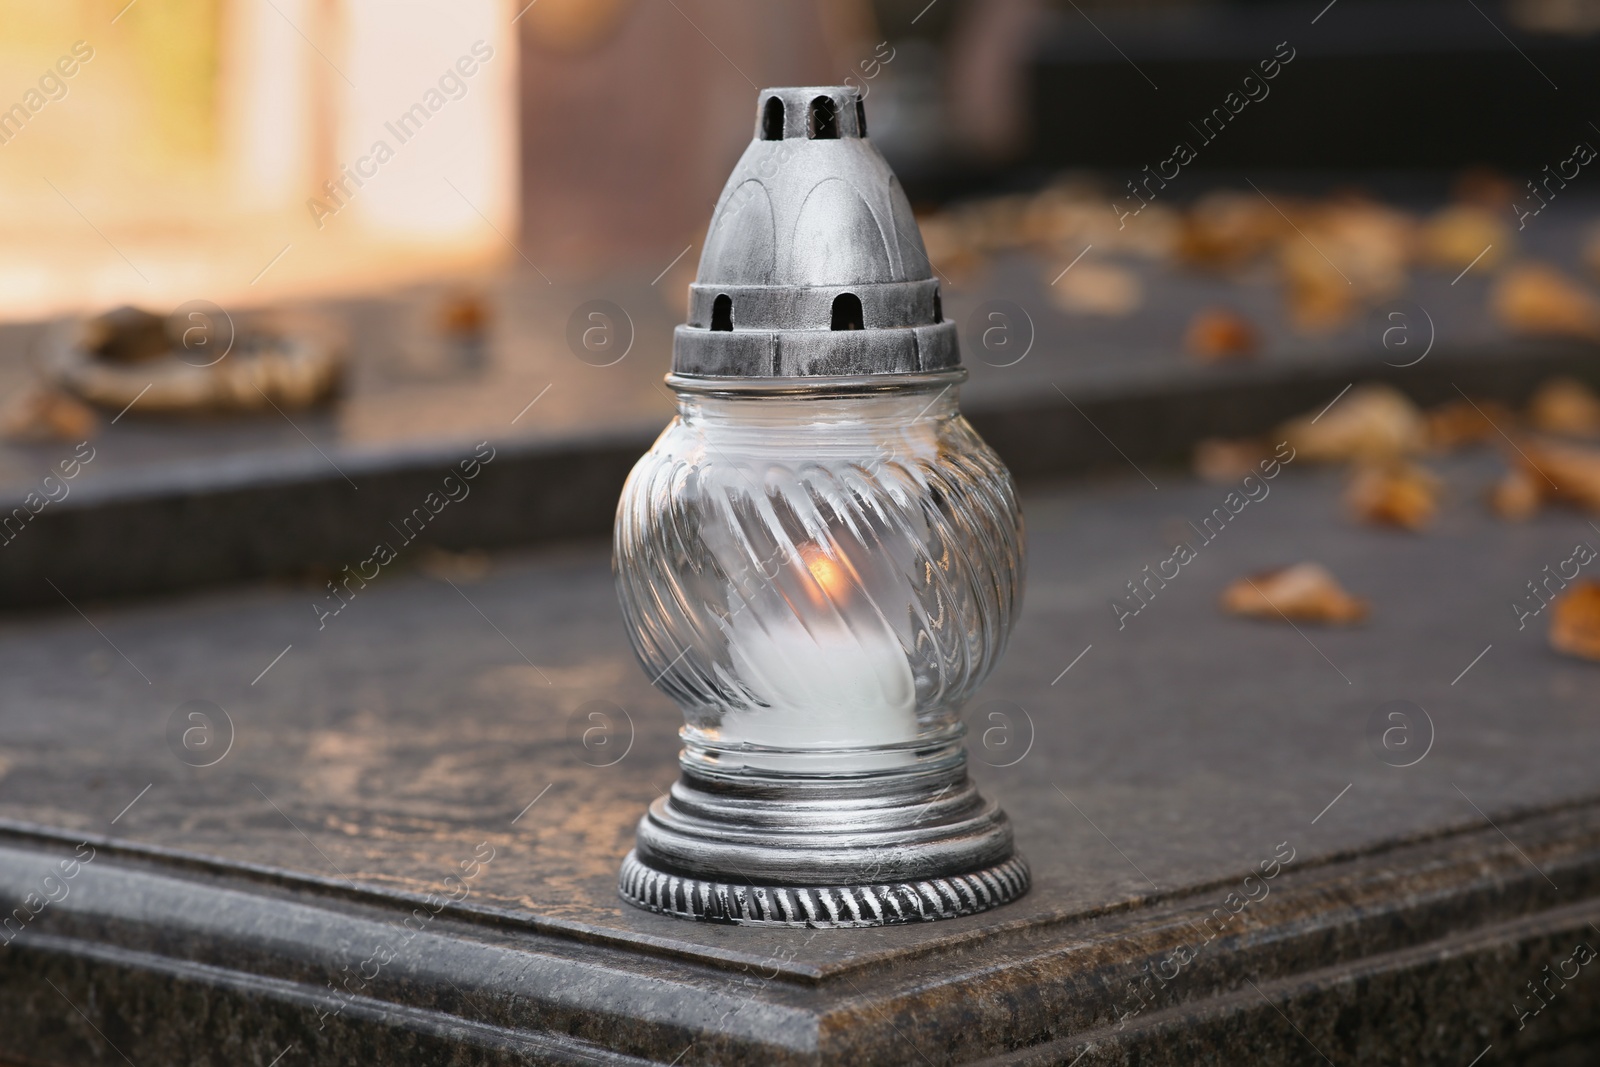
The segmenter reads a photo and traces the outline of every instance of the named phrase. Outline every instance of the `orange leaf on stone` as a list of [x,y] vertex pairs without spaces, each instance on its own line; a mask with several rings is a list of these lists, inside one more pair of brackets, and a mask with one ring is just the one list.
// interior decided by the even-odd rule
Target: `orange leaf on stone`
[[1500,322],[1515,332],[1526,334],[1600,339],[1600,302],[1587,288],[1554,267],[1538,263],[1522,263],[1507,269],[1497,280],[1491,292],[1490,309]]
[[1493,210],[1476,204],[1455,204],[1442,209],[1427,220],[1421,231],[1421,257],[1436,268],[1454,272],[1463,271],[1470,266],[1482,270],[1492,269],[1511,249],[1513,241],[1511,229],[1502,209]]
[[1600,512],[1600,450],[1575,445],[1530,439],[1521,441],[1516,449],[1508,454],[1508,459],[1518,466],[1543,499],[1566,503],[1589,511]]
[[1267,251],[1290,227],[1267,201],[1255,192],[1219,190],[1202,195],[1184,215],[1177,243],[1177,252],[1181,261],[1194,266],[1217,269],[1231,269],[1241,266]]
[[1584,383],[1568,376],[1548,380],[1541,385],[1530,400],[1528,411],[1529,422],[1537,429],[1548,433],[1587,438],[1600,437],[1600,398]]
[[1297,451],[1297,457],[1313,461],[1338,462],[1355,459],[1384,459],[1421,452],[1427,442],[1427,430],[1422,414],[1406,396],[1386,385],[1366,384],[1355,388],[1320,411],[1308,413],[1281,425],[1275,433],[1276,439],[1285,440]]
[[1559,651],[1590,660],[1600,660],[1600,581],[1588,579],[1576,583],[1553,602],[1549,634],[1550,644]]
[[1248,360],[1255,356],[1260,346],[1260,334],[1252,322],[1241,314],[1226,307],[1213,307],[1198,312],[1191,320],[1185,333],[1184,346],[1187,351],[1203,363],[1218,363]]
[[1507,472],[1489,492],[1489,507],[1500,517],[1514,521],[1521,521],[1530,517],[1538,510],[1542,497],[1539,481],[1525,469],[1518,467]]
[[1144,301],[1144,287],[1138,274],[1126,267],[1110,263],[1080,262],[1047,289],[1054,304],[1068,313],[1109,317],[1124,317],[1138,309]]
[[1228,586],[1221,596],[1221,606],[1229,613],[1263,619],[1312,622],[1347,626],[1367,618],[1369,608],[1366,601],[1352,596],[1342,588],[1327,569],[1317,563],[1305,562],[1241,578]]
[[1430,445],[1436,450],[1447,451],[1466,445],[1495,440],[1503,429],[1516,427],[1515,415],[1499,402],[1487,400],[1473,402],[1465,399],[1456,399],[1430,409],[1425,413],[1427,438]]
[[1357,519],[1370,524],[1390,526],[1419,531],[1431,522],[1438,510],[1439,480],[1426,469],[1411,464],[1392,463],[1388,464],[1366,464],[1359,466],[1345,494],[1345,503]]

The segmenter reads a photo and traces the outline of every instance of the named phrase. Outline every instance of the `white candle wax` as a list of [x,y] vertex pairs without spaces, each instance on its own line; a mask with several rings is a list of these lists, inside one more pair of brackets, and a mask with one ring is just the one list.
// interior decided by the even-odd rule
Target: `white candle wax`
[[758,619],[753,611],[744,611],[729,620],[730,650],[736,672],[765,705],[730,710],[723,715],[720,740],[793,750],[817,750],[817,754],[756,752],[724,757],[724,762],[760,769],[817,773],[881,770],[913,764],[914,754],[904,749],[873,752],[869,749],[916,739],[915,682],[905,652],[888,626],[878,617],[852,618],[853,630],[834,620],[812,622],[809,629],[793,614]]

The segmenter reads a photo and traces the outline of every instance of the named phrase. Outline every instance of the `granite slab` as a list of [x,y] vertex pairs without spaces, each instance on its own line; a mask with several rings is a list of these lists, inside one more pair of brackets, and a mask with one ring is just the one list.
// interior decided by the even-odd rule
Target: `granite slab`
[[[1478,499],[1499,465],[1486,454],[1438,464],[1450,487],[1443,515],[1423,536],[1353,526],[1341,511],[1339,473],[1293,464],[1136,615],[1119,620],[1110,604],[1230,491],[1151,468],[1069,489],[1026,492],[1031,572],[1023,616],[1008,656],[967,712],[976,778],[1009,811],[1035,879],[1026,898],[991,913],[933,924],[862,931],[776,931],[687,924],[623,905],[614,878],[640,813],[675,775],[677,710],[651,688],[629,654],[600,544],[473,559],[449,557],[372,582],[332,616],[311,584],[264,585],[138,604],[66,606],[0,622],[0,896],[18,905],[77,856],[75,877],[0,953],[0,1054],[36,1063],[113,1062],[112,1045],[135,1063],[548,1062],[811,1063],[825,1062],[1236,1063],[1468,1062],[1491,1044],[1495,1063],[1566,1054],[1600,1035],[1600,981],[1575,979],[1523,1026],[1510,1005],[1535,1006],[1526,988],[1600,930],[1600,666],[1558,656],[1510,607],[1530,580],[1600,533],[1585,517],[1556,511],[1516,525],[1489,517]],[[1216,597],[1238,575],[1300,560],[1319,560],[1373,607],[1370,621],[1352,629],[1296,628],[1222,616]],[[1406,700],[1419,760],[1369,742],[1375,711]]]

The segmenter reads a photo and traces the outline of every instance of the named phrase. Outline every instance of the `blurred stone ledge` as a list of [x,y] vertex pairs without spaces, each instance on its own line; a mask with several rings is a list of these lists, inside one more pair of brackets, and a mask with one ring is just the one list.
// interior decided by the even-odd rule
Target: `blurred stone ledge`
[[[475,440],[354,447],[323,439],[321,456],[295,439],[290,447],[119,470],[78,485],[66,500],[45,506],[16,537],[0,546],[0,604],[17,609],[59,603],[61,592],[75,600],[149,595],[214,584],[269,578],[326,577],[363,560],[474,449]],[[1092,354],[1073,372],[1054,379],[1041,366],[1024,364],[1013,375],[977,365],[963,405],[975,426],[1025,483],[1127,469],[1127,464],[1185,465],[1197,440],[1261,433],[1288,417],[1323,405],[1353,381],[1388,381],[1424,405],[1455,399],[1461,394],[1518,403],[1550,375],[1572,375],[1600,387],[1600,352],[1577,342],[1505,341],[1491,345],[1438,348],[1416,366],[1395,369],[1369,353],[1210,367],[1138,360],[1124,364],[1109,353]],[[415,544],[457,551],[608,537],[622,481],[656,431],[633,413],[624,421],[534,438],[485,436],[497,451],[464,502],[444,509]],[[20,505],[27,485],[0,489],[0,515]]]
[[[1522,978],[1545,981],[1542,962],[1570,957],[1575,943],[1600,944],[1600,806],[1591,800],[1502,817],[1499,832],[1475,822],[1281,869],[1244,921],[1209,944],[1195,932],[1239,881],[1187,886],[1133,904],[1010,922],[956,924],[917,951],[875,951],[819,968],[768,954],[560,925],[496,907],[444,906],[386,966],[359,967],[366,949],[385,941],[426,896],[348,888],[332,880],[10,824],[0,827],[0,894],[20,899],[86,840],[96,851],[65,900],[50,905],[0,952],[0,1025],[6,1056],[42,1066],[108,1062],[107,1042],[133,1063],[308,1063],[603,1064],[646,1063],[815,1064],[840,1062],[1190,1065],[1199,1062],[1318,1063],[1317,1043],[1369,1063],[1403,1054],[1414,1063],[1463,1063],[1488,1044],[1497,1062],[1552,1066],[1591,1062],[1600,1018],[1600,984],[1590,974],[1551,987],[1551,1011],[1519,1028],[1513,1005]],[[1186,946],[1195,953],[1166,983],[1135,984]],[[360,995],[336,992],[346,980]]]

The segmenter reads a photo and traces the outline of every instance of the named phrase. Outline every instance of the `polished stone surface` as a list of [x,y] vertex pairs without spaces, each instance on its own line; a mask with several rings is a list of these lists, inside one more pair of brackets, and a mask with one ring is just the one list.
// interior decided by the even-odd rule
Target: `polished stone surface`
[[[1462,1020],[1466,1006],[1510,1003],[1571,930],[1600,919],[1600,667],[1550,652],[1541,620],[1519,632],[1511,604],[1530,579],[1600,533],[1580,516],[1553,511],[1519,526],[1490,518],[1479,501],[1498,464],[1485,455],[1441,464],[1450,488],[1440,523],[1422,536],[1352,526],[1340,508],[1338,474],[1291,465],[1121,631],[1108,604],[1230,491],[1152,470],[1075,490],[1025,493],[1032,557],[1025,609],[1009,654],[968,712],[976,778],[1011,814],[1035,884],[1021,901],[982,915],[911,927],[793,932],[687,924],[620,902],[615,877],[640,813],[675,776],[677,710],[651,687],[628,653],[601,546],[494,557],[487,572],[442,556],[371,583],[319,629],[314,587],[266,586],[144,604],[12,616],[0,628],[0,873],[16,899],[80,839],[104,851],[79,895],[51,908],[11,946],[40,960],[78,958],[52,935],[128,945],[126,929],[145,929],[143,949],[197,959],[243,938],[265,964],[224,954],[213,964],[291,981],[268,1014],[303,1020],[328,981],[366,955],[356,934],[316,935],[321,925],[453,890],[446,878],[493,851],[432,931],[446,981],[419,978],[385,997],[524,1031],[581,1035],[584,1044],[663,1059],[697,1041],[707,1062],[806,1060],[824,1049],[915,1061],[892,1031],[908,1028],[924,1058],[962,1061],[1038,1045],[1042,1062],[1068,1062],[1092,1043],[1094,1064],[1143,1046],[1147,1062],[1185,1062],[1175,1032],[1218,1050],[1280,1034],[1283,1062],[1319,1062],[1243,982],[1256,980],[1337,1063],[1352,1062],[1387,1022],[1381,995],[1409,997],[1427,1053],[1468,1059],[1486,1044],[1530,1050],[1505,1012]],[[1115,1011],[1149,946],[1172,938],[1185,908],[1203,916],[1284,845],[1295,857],[1234,940],[1211,946],[1193,987],[1119,1031]],[[1239,575],[1299,560],[1318,560],[1373,606],[1367,625],[1340,631],[1224,618],[1215,606],[1220,589]],[[1390,767],[1365,737],[1376,708],[1399,699],[1427,709],[1434,737],[1414,767]],[[232,745],[214,766],[201,768],[170,722],[187,701],[213,701],[234,725]],[[1599,995],[1575,984],[1540,1040],[1591,1033]],[[134,1011],[140,967],[126,961],[125,987],[101,989],[97,1010],[160,1017],[164,993]],[[545,963],[513,982],[474,955],[486,946]],[[568,1023],[514,1009],[568,995]],[[589,976],[565,994],[554,961],[565,958]],[[33,989],[27,1011],[50,1013],[55,993]],[[311,1026],[294,1039],[310,1050],[329,1037]],[[394,1015],[372,1033],[412,1029]]]

